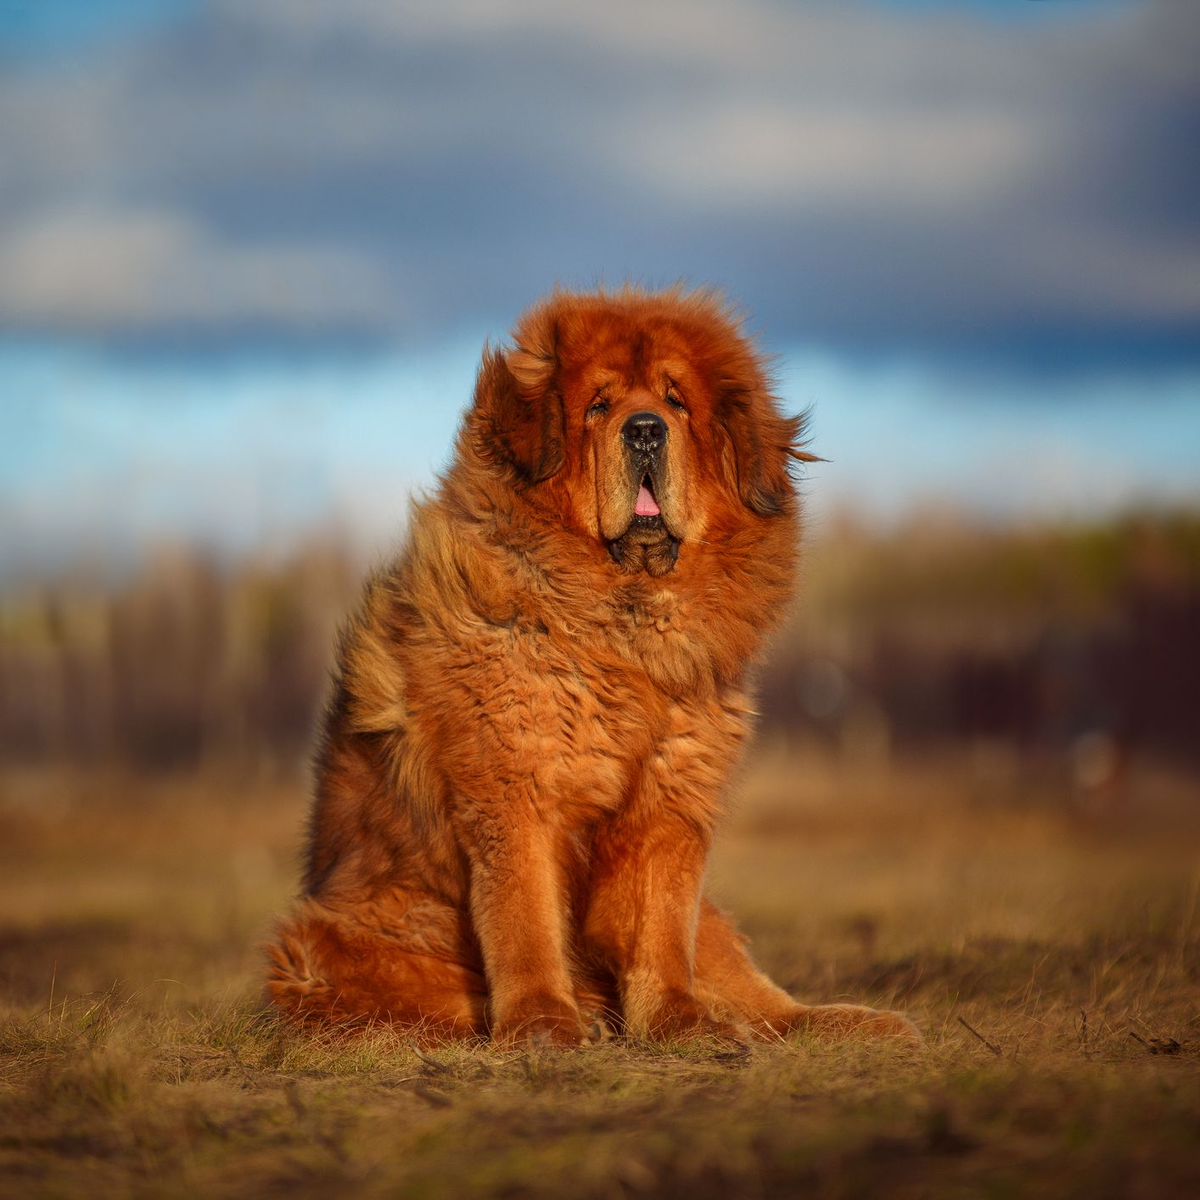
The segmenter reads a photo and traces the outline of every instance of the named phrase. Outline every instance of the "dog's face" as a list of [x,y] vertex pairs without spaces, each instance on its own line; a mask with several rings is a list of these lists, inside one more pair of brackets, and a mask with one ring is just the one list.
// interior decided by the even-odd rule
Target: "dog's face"
[[780,416],[755,350],[716,300],[707,294],[623,294],[557,295],[531,312],[517,325],[514,349],[485,356],[476,402],[480,443],[515,472],[519,482],[560,514],[566,526],[605,545],[618,570],[661,575],[675,568],[681,548],[750,521],[768,519],[791,509],[792,485],[786,468],[788,457],[808,458],[797,446],[801,422]]

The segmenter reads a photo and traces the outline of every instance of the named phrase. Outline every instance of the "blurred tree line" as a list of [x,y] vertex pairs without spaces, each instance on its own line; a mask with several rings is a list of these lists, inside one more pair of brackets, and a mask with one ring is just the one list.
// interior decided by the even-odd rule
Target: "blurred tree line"
[[[1077,770],[1103,781],[1129,753],[1146,753],[1200,768],[1200,513],[1137,514],[1099,524],[990,529],[929,515],[883,535],[840,519],[807,540],[799,605],[762,674],[762,705],[767,728],[824,741],[854,756],[916,752],[949,743],[1008,753],[1073,755]],[[73,577],[9,584],[0,596],[0,749],[8,763],[120,764],[138,770],[197,769],[211,763],[292,769],[308,752],[332,657],[336,627],[358,596],[363,565],[329,541],[315,541],[285,563],[227,563],[192,549],[153,555],[138,572],[111,586]]]
[[1136,513],[1098,524],[987,528],[931,513],[885,536],[835,524],[811,549],[804,570],[805,598],[765,676],[764,711],[769,721],[791,729],[807,726],[863,752],[884,749],[919,750],[947,742],[1029,756],[1069,754],[1083,776],[1119,772],[1122,760],[1140,751],[1191,767],[1200,766],[1200,513]]
[[71,577],[7,590],[0,602],[0,746],[9,762],[119,763],[141,769],[193,769],[218,760],[246,765],[295,762],[307,749],[327,679],[337,624],[357,595],[359,566],[329,544],[315,543],[283,565],[225,564],[199,551],[177,549],[158,552],[133,576],[111,588]]

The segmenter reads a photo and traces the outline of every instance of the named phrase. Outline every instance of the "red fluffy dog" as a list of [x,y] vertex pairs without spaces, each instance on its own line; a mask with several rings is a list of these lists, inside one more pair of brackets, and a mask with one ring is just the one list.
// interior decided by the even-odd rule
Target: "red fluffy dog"
[[701,896],[704,868],[728,781],[752,727],[749,669],[792,591],[798,531],[789,459],[802,459],[800,419],[781,415],[754,347],[712,294],[627,291],[582,295],[558,293],[523,316],[506,351],[486,350],[452,464],[433,497],[416,506],[406,549],[370,582],[362,608],[342,639],[335,691],[326,716],[303,897],[271,949],[270,996],[289,1016],[310,1022],[388,1021],[431,1037],[484,1035],[576,1045],[605,1025],[648,1038],[780,1036],[797,1029],[912,1036],[903,1018],[851,1005],[800,1005],[757,970],[730,921]]

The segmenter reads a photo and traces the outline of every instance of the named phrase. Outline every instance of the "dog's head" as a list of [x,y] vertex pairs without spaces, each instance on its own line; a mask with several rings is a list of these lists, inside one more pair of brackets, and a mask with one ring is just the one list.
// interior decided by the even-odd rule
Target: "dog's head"
[[648,293],[627,289],[617,293],[556,294],[528,312],[514,328],[512,349],[485,351],[472,417],[476,446],[543,507],[558,514],[567,528],[603,543],[620,569],[661,575],[674,568],[682,547],[732,533],[747,522],[768,520],[791,511],[795,500],[788,461],[813,458],[800,448],[802,419],[780,414],[760,358],[738,322],[710,291]]

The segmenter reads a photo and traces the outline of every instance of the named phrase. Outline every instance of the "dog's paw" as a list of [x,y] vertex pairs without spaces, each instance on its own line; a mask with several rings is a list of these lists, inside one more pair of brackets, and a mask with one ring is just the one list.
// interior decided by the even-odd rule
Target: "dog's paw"
[[755,1032],[765,1038],[781,1038],[795,1032],[802,1032],[827,1040],[865,1040],[898,1039],[913,1045],[922,1045],[922,1038],[915,1026],[900,1013],[851,1004],[831,1004],[810,1006],[798,1005],[794,1010],[777,1018],[765,1019],[755,1024]]
[[513,1006],[495,1021],[492,1028],[493,1040],[502,1045],[534,1045],[567,1048],[577,1047],[593,1040],[591,1031],[573,1004],[550,997],[533,997]]
[[742,1027],[714,1017],[704,1005],[688,994],[680,992],[662,997],[647,1017],[634,1028],[633,1032],[654,1041],[673,1042],[700,1039],[713,1039],[726,1048],[745,1048],[747,1044],[747,1031]]

